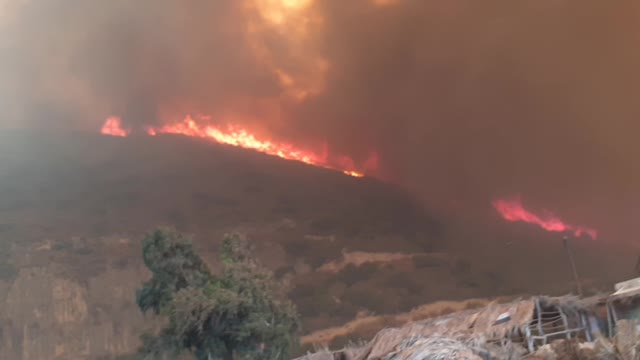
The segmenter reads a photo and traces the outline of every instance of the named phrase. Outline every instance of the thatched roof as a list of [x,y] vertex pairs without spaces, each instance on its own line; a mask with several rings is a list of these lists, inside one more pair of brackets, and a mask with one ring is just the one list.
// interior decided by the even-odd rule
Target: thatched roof
[[[531,299],[514,301],[509,303],[492,303],[483,308],[464,311],[447,315],[415,322],[409,323],[399,328],[384,329],[377,334],[372,341],[367,344],[355,358],[355,360],[376,360],[391,359],[389,354],[396,354],[405,356],[409,348],[403,348],[408,340],[415,341],[423,346],[430,344],[429,339],[447,339],[458,344],[464,344],[469,350],[481,344],[485,347],[488,340],[506,340],[510,335],[527,327],[533,319],[537,300],[544,307],[553,306],[560,307],[567,315],[582,309],[586,306],[576,297],[561,297],[557,298],[541,297]],[[393,359],[405,359],[405,357],[393,357]],[[411,351],[417,351],[413,346]]]
[[[533,300],[520,300],[505,304],[492,303],[483,308],[456,313],[417,322],[412,325],[422,326],[421,335],[428,335],[437,334],[455,337],[472,337],[495,338],[502,338],[511,333],[514,329],[518,329],[527,325],[533,317],[535,305]],[[497,321],[501,314],[508,314],[509,320],[499,323]],[[413,327],[410,323],[409,328]]]
[[[409,339],[425,339],[429,338],[440,339],[445,338],[455,341],[463,340],[467,343],[489,339],[502,338],[516,329],[526,326],[531,320],[535,307],[532,300],[523,300],[505,304],[493,303],[484,308],[465,311],[407,324],[400,328],[382,330],[374,338],[362,351],[355,360],[372,360],[383,359],[386,355],[396,352]],[[499,316],[504,313],[510,313],[510,319],[502,323],[495,323]]]
[[302,356],[295,359],[293,360],[334,360],[334,356],[333,353],[327,350],[323,350],[313,353],[308,353]]
[[434,337],[422,338],[408,339],[395,351],[385,356],[385,360],[445,360],[449,359],[470,360],[481,360],[481,357],[475,354],[472,348],[460,341],[444,337],[432,336]]
[[618,283],[614,285],[615,292],[610,296],[611,298],[626,297],[634,296],[640,294],[640,278],[633,279]]

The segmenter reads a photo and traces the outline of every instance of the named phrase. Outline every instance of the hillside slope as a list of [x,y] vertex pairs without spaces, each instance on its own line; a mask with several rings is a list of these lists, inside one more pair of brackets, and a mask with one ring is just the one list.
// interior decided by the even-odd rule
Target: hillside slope
[[[30,360],[43,359],[102,358],[135,351],[139,335],[154,322],[144,320],[134,304],[134,290],[148,275],[140,259],[140,241],[146,232],[158,225],[170,225],[193,235],[196,248],[211,262],[224,232],[239,231],[254,240],[258,257],[280,277],[301,312],[305,333],[338,326],[365,312],[381,314],[399,313],[428,302],[544,291],[558,294],[572,288],[561,248],[529,242],[504,247],[504,238],[516,235],[531,238],[536,231],[527,226],[512,232],[510,225],[497,224],[465,227],[449,217],[427,210],[402,189],[370,178],[353,178],[340,173],[217,144],[174,136],[115,138],[81,134],[4,133],[0,139],[0,199],[0,358]],[[597,243],[579,246],[583,264],[595,261],[612,263],[606,276],[596,276],[601,270],[586,270],[586,277],[601,285],[623,273],[623,261],[610,261],[622,252]],[[547,258],[545,267],[526,268]]]

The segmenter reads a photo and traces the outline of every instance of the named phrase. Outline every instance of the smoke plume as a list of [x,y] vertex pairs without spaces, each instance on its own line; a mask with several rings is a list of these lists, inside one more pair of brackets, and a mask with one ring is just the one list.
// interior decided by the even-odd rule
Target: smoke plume
[[380,155],[381,177],[406,185],[433,203],[482,204],[488,208],[493,197],[518,193],[535,205],[549,207],[573,221],[600,227],[619,237],[629,235],[636,218],[640,179],[637,163],[640,104],[636,98],[640,88],[640,3],[630,0],[607,2],[596,0],[536,1],[326,0],[141,0],[135,1],[25,0],[0,3],[0,106],[3,127],[50,127],[97,131],[108,116],[117,115],[134,128],[180,120],[185,114],[207,114],[215,121],[239,123],[276,138],[316,144],[325,140],[333,150],[364,160],[372,149]]

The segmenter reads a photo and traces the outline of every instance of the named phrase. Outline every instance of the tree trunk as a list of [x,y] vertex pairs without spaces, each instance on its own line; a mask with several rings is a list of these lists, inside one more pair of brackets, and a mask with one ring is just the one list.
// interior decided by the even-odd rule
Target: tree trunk
[[224,355],[224,360],[235,360],[236,356],[235,351],[231,350],[230,351],[226,351]]

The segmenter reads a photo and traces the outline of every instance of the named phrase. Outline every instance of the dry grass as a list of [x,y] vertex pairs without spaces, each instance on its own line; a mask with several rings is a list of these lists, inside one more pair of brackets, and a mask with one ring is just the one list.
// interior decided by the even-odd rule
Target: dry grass
[[411,259],[415,256],[420,255],[428,255],[423,253],[410,254],[400,253],[388,253],[382,252],[378,253],[370,252],[355,251],[353,252],[343,252],[341,259],[332,261],[324,264],[317,269],[319,271],[338,273],[349,265],[360,266],[366,263],[386,263]]

